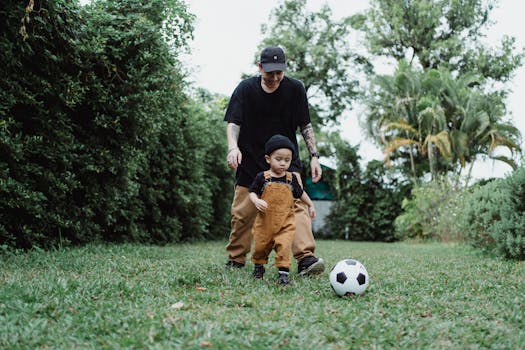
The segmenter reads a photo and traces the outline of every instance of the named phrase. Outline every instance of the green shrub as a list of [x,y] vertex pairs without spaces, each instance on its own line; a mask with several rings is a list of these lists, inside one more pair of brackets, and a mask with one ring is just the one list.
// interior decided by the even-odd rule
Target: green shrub
[[212,94],[199,88],[190,112],[198,122],[198,134],[194,136],[204,141],[202,145],[204,174],[202,179],[210,194],[210,204],[213,209],[204,238],[215,239],[228,238],[230,230],[231,210],[231,202],[233,197],[233,193],[235,174],[227,165],[226,161],[227,147],[225,140],[225,124],[222,117],[224,115],[228,100],[224,96]]
[[437,181],[434,181],[416,186],[413,190],[410,198],[405,198],[402,204],[403,212],[395,220],[395,232],[397,239],[432,239],[444,241],[459,241],[464,240],[463,235],[457,224],[460,215],[464,200],[465,190],[455,188],[447,178],[442,178]]
[[483,186],[469,196],[465,204],[461,222],[462,229],[467,232],[472,245],[488,252],[508,258],[525,259],[525,168],[520,168],[504,179],[498,179]]
[[[0,86],[0,242],[17,247],[47,247],[67,243],[82,243],[95,240],[152,242],[161,243],[208,237],[217,234],[219,218],[225,207],[214,203],[228,184],[217,179],[225,178],[223,126],[216,128],[221,118],[213,111],[195,115],[190,99],[184,92],[186,82],[178,57],[191,35],[193,17],[187,13],[184,3],[177,0],[133,0],[97,1],[83,8],[70,1],[41,1],[25,13],[25,3],[11,0],[4,4],[0,16],[0,48],[2,52],[0,63],[4,70]],[[22,17],[24,35],[19,34]]]
[[334,144],[336,148],[334,152],[337,156],[337,166],[335,178],[336,198],[326,218],[326,226],[321,233],[326,237],[350,239],[360,241],[396,241],[394,234],[394,221],[401,211],[401,200],[410,190],[409,186],[399,183],[385,167],[382,161],[369,161],[364,172],[360,169],[357,147],[353,147],[343,140],[335,139]]
[[435,223],[435,219],[438,214],[436,206],[439,204],[439,200],[435,197],[436,191],[432,188],[428,188],[417,186],[412,190],[412,197],[403,199],[402,204],[403,213],[395,219],[395,232],[396,238],[402,240],[410,238],[429,238],[433,236],[433,227]]
[[84,211],[84,203],[74,202],[82,186],[76,160],[79,153],[84,154],[85,150],[82,143],[76,141],[76,134],[81,127],[72,122],[78,115],[74,112],[85,85],[79,71],[83,61],[79,50],[71,48],[74,42],[83,38],[80,29],[82,20],[78,12],[78,6],[67,2],[47,1],[40,2],[32,11],[25,12],[27,3],[16,1],[5,1],[0,12],[0,43],[2,76],[0,86],[0,240],[17,247],[29,247],[35,244],[45,246],[67,240],[77,231],[77,240],[84,240],[87,236],[96,237],[92,226],[81,225],[81,219],[89,210]]

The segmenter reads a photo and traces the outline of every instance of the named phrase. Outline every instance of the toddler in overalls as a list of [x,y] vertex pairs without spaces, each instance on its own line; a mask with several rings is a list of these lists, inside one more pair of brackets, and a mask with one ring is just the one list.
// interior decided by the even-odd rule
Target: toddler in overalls
[[287,137],[280,135],[274,135],[265,143],[265,159],[270,166],[269,170],[257,174],[250,188],[250,199],[254,204],[258,211],[252,230],[254,241],[254,245],[251,259],[255,266],[253,273],[254,278],[262,279],[265,271],[264,264],[268,263],[268,258],[272,250],[275,250],[275,265],[279,271],[279,284],[284,285],[290,284],[288,278],[291,261],[291,249],[295,233],[295,224],[294,201],[299,198],[308,205],[310,217],[315,218],[315,209],[313,203],[301,186],[296,174],[287,171],[291,163],[295,150],[293,143]]

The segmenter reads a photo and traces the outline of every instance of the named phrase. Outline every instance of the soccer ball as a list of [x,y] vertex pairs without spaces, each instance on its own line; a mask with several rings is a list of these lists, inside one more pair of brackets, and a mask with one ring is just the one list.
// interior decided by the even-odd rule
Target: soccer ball
[[364,293],[369,284],[369,276],[364,266],[359,261],[352,259],[346,259],[338,262],[331,270],[329,276],[330,283],[335,293],[340,296],[355,295],[360,295]]

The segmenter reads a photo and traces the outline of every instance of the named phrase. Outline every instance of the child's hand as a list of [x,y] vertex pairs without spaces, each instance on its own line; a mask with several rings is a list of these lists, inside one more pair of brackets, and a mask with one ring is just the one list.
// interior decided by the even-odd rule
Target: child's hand
[[256,199],[254,203],[256,207],[259,211],[264,213],[266,210],[268,206],[267,202],[261,199]]
[[308,208],[309,214],[311,218],[311,219],[315,219],[316,215],[316,211],[314,206],[313,205]]

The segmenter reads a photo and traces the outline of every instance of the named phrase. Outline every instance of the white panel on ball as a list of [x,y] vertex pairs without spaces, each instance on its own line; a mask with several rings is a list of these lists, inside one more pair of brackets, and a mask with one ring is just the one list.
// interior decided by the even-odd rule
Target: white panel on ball
[[340,296],[351,295],[360,295],[365,292],[369,284],[369,277],[366,268],[358,261],[354,259],[346,259],[338,262],[331,270],[329,276],[330,283],[335,293]]

